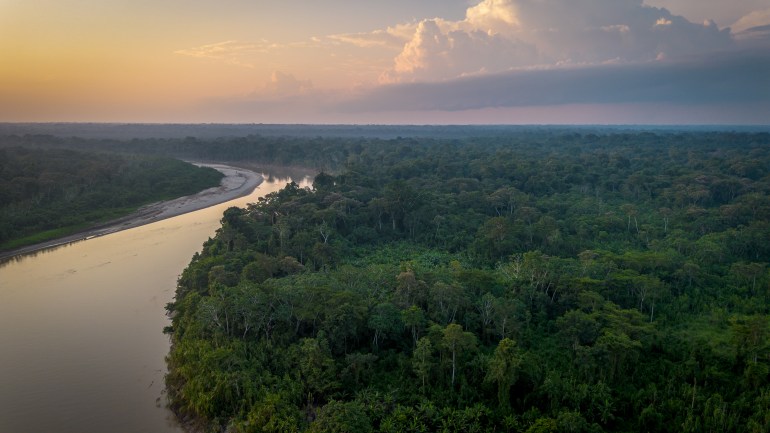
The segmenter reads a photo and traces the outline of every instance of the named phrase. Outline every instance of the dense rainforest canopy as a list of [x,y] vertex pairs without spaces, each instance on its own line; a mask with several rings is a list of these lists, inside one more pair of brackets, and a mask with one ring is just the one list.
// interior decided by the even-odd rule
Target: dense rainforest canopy
[[77,150],[58,148],[18,146],[18,139],[0,139],[0,250],[56,238],[129,213],[144,204],[188,195],[219,184],[222,174],[213,169],[196,167],[190,164],[167,157],[131,155]]
[[175,302],[167,307],[173,315],[167,384],[174,407],[184,416],[201,421],[213,431],[410,432],[770,432],[770,355],[768,317],[770,294],[770,135],[716,133],[644,134],[535,133],[459,140],[405,139],[381,140],[282,139],[286,147],[260,136],[209,143],[177,140],[173,145],[185,152],[230,152],[230,158],[263,156],[266,162],[306,164],[314,158],[323,169],[309,190],[292,183],[243,209],[228,209],[216,237],[208,241],[180,277]]
[[59,148],[115,150],[190,158],[305,166],[320,169],[311,189],[290,184],[243,209],[231,208],[224,213],[221,228],[179,277],[175,302],[167,306],[173,317],[167,383],[172,404],[181,416],[209,431],[254,432],[770,432],[770,273],[770,134],[713,132],[610,132],[535,128],[510,132],[495,130],[474,138],[427,138],[235,137],[212,140],[192,139],[88,140],[45,137],[9,137],[13,143],[44,142]]

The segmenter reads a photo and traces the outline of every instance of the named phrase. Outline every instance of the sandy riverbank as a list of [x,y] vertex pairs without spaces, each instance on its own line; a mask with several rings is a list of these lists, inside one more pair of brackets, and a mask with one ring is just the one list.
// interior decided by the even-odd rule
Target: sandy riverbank
[[183,197],[172,200],[146,205],[130,215],[114,220],[75,234],[61,238],[0,253],[0,261],[51,248],[148,224],[169,218],[209,207],[250,194],[263,180],[262,176],[250,170],[219,164],[193,163],[200,166],[212,167],[225,175],[219,187],[210,188],[193,195]]

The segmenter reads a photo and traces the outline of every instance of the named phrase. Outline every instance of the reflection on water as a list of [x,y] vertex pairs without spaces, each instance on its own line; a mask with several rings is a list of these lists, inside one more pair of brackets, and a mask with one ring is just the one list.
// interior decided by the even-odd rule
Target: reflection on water
[[[51,249],[8,261],[0,269],[0,419],[0,432],[115,432],[181,432],[164,406],[163,378],[169,342],[161,329],[169,324],[164,307],[172,300],[178,275],[207,238],[214,234],[225,209],[253,202],[260,196],[279,189],[289,180],[275,176],[272,182],[266,181],[251,195],[199,211],[140,227]],[[300,186],[308,186],[311,179],[305,178]]]

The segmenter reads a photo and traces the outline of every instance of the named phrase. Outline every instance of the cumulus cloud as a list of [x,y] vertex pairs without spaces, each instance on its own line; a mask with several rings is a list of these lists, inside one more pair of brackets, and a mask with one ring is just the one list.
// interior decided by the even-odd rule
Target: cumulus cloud
[[770,25],[770,8],[763,10],[754,11],[742,17],[730,26],[732,31],[736,33],[742,32],[752,28]]
[[522,66],[531,64],[537,60],[536,48],[523,42],[514,42],[498,34],[476,30],[446,30],[446,25],[439,20],[426,20],[419,23],[411,40],[407,42],[399,55],[395,57],[393,69],[385,72],[380,79],[382,83],[403,81],[442,80],[472,74],[495,72],[508,69],[512,66]]
[[[283,44],[282,49],[321,47],[331,55],[320,59],[326,69],[347,78],[355,75],[361,85],[355,89],[348,78],[345,89],[314,88],[312,82],[285,72],[274,72],[269,82],[247,96],[205,104],[229,115],[239,113],[259,114],[261,119],[333,116],[324,118],[347,119],[369,113],[378,116],[398,112],[462,113],[471,110],[526,110],[520,107],[610,106],[644,104],[648,107],[677,106],[691,114],[708,105],[712,113],[722,113],[721,107],[740,107],[741,113],[753,112],[756,119],[770,114],[770,40],[770,10],[748,14],[729,28],[720,29],[712,20],[696,24],[663,8],[646,6],[643,0],[480,0],[459,20],[432,18],[398,25],[371,32],[330,35],[298,44]],[[278,51],[267,42],[247,43],[228,41],[177,52],[184,55],[216,59],[239,65],[260,50]],[[284,64],[275,64],[278,69],[292,70]],[[379,85],[369,86],[379,75]]]
[[465,19],[458,21],[448,21],[436,18],[419,22],[395,59],[393,67],[382,75],[381,81],[389,83],[444,80],[478,72],[495,73],[536,65],[577,64],[596,64],[608,62],[634,62],[677,57],[727,48],[733,43],[729,30],[721,30],[711,22],[700,24],[693,23],[664,9],[645,6],[642,0],[485,0],[467,9]]
[[742,17],[729,27],[737,39],[749,43],[764,43],[770,51],[770,9],[765,9],[752,12]]
[[484,0],[474,6],[467,9],[466,14],[465,22],[459,25],[463,26],[463,24],[475,29],[485,29],[490,32],[505,34],[509,34],[515,32],[520,29],[521,23],[519,17],[519,11],[515,2],[511,0]]

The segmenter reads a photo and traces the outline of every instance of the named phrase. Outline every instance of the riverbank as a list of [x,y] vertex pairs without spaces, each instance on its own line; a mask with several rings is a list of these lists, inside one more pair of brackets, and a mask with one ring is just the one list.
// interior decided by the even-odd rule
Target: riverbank
[[212,206],[250,194],[263,180],[262,176],[250,170],[221,164],[205,163],[193,163],[196,165],[214,168],[225,175],[218,187],[210,188],[193,195],[182,197],[172,200],[154,203],[144,206],[131,214],[68,236],[0,253],[0,262],[25,255],[100,236],[152,223]]

